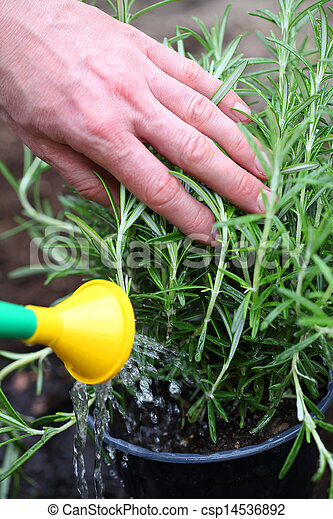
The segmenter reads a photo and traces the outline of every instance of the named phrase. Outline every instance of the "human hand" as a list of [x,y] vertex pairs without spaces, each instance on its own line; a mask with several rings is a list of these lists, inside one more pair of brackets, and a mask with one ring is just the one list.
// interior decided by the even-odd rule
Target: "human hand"
[[[209,209],[191,196],[168,170],[142,143],[149,143],[162,155],[249,213],[265,213],[261,191],[269,198],[269,190],[259,179],[266,179],[263,169],[236,123],[238,121],[247,122],[247,118],[231,109],[250,110],[234,92],[229,92],[217,107],[209,100],[221,85],[220,81],[207,73],[196,63],[169,49],[132,27],[121,23],[97,9],[76,1],[54,0],[20,2],[0,0],[0,19],[2,27],[0,38],[0,112],[15,132],[37,155],[52,166],[85,197],[106,204],[107,200],[103,187],[92,171],[96,170],[104,176],[116,200],[118,196],[118,181],[122,183],[143,202],[177,226],[186,234],[201,235],[209,244],[214,217]],[[222,153],[213,141],[217,142],[231,158]]]

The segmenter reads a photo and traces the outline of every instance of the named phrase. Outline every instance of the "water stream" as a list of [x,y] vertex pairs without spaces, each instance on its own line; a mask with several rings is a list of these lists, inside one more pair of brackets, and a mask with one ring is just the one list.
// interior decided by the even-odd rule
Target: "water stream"
[[82,498],[88,498],[89,491],[88,490],[88,486],[86,480],[86,473],[84,455],[84,450],[86,442],[87,432],[86,424],[88,413],[88,403],[87,386],[79,381],[76,381],[71,389],[70,394],[76,419],[76,431],[74,436],[73,451],[73,460],[74,474],[76,479],[78,492]]
[[96,397],[95,406],[93,414],[94,418],[95,440],[95,461],[94,478],[95,494],[96,498],[103,498],[103,493],[104,489],[102,473],[102,452],[103,440],[105,428],[109,421],[109,414],[106,406],[106,402],[109,396],[109,382],[103,383],[105,384],[94,385],[94,390]]
[[[86,476],[86,469],[84,455],[87,433],[87,420],[89,409],[89,398],[94,398],[94,409],[93,413],[94,425],[95,453],[94,481],[95,497],[99,499],[103,498],[104,488],[102,473],[103,459],[103,439],[105,428],[109,425],[110,417],[106,404],[109,398],[114,409],[118,411],[123,417],[128,433],[130,433],[134,425],[112,393],[112,381],[90,387],[80,382],[76,381],[71,389],[70,394],[77,423],[74,439],[74,448],[73,462],[78,492],[82,498],[89,498],[89,491]],[[172,363],[180,362],[175,351],[160,344],[155,340],[137,333],[133,345],[133,352],[126,364],[118,376],[122,384],[136,394],[135,400],[138,408],[150,404],[154,407],[150,414],[150,424],[157,424],[158,418],[155,409],[160,408],[168,412],[163,398],[153,394],[151,376],[157,372],[154,363],[172,359]],[[106,462],[112,463],[115,458],[115,451],[110,448],[106,450],[107,457]],[[176,394],[181,390],[175,382],[171,382],[169,386],[170,394]],[[116,478],[117,474],[112,466],[109,475]],[[125,454],[122,463],[126,465],[127,461]],[[144,429],[149,430],[149,423]]]

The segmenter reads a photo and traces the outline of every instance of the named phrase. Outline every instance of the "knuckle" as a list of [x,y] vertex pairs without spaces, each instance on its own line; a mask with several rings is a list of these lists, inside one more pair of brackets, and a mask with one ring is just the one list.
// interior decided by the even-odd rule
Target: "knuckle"
[[[122,43],[117,48],[117,57],[122,64],[122,68],[125,68],[124,67],[130,65],[128,66],[134,67],[131,70],[134,70],[135,65],[137,64],[139,59],[140,59],[140,51],[133,45]],[[129,69],[126,68],[128,72]]]
[[[51,159],[49,151],[49,147],[47,143],[41,140],[38,142],[38,146],[36,147],[35,148],[37,152],[35,154],[45,162],[46,162],[51,165],[50,162],[51,162],[50,158]],[[34,149],[31,148],[31,145],[30,148],[34,152]]]
[[189,164],[206,162],[211,153],[211,148],[209,140],[205,137],[199,133],[192,132],[189,136],[183,140],[180,159],[183,164],[187,165]]
[[[100,100],[94,99],[93,101],[88,94],[84,100],[80,96],[76,96],[71,99],[67,106],[67,110],[63,110],[61,117],[66,144],[68,144],[75,149],[82,146],[84,144],[90,146],[103,136],[107,124],[110,124],[110,121],[106,121],[106,117],[101,117],[101,114],[105,114],[105,110],[103,110],[103,104]],[[69,112],[71,115],[70,119],[67,117]]]
[[198,63],[186,57],[183,67],[182,73],[185,80],[185,83],[190,84],[192,84],[196,82],[200,76],[203,70]]
[[149,201],[153,202],[155,210],[159,211],[158,210],[173,203],[179,191],[180,187],[180,183],[173,177],[169,174],[165,174],[161,175],[159,171],[155,174],[152,174],[151,182],[149,183],[146,196],[147,203],[149,206]]
[[63,167],[63,163],[64,161],[61,154],[56,154],[50,145],[48,141],[43,139],[33,140],[30,141],[25,139],[25,142],[33,153],[45,162],[56,170],[61,171]]
[[[96,141],[103,140],[109,133],[111,129],[111,121],[106,121],[95,116],[93,112],[90,113],[86,111],[81,113],[81,123],[79,127],[82,133],[80,134],[85,136],[85,140],[92,144]],[[113,132],[116,133],[116,131]]]
[[67,142],[70,146],[84,154],[91,152],[98,153],[102,158],[106,154],[118,160],[121,160],[128,155],[128,133],[127,129],[121,127],[116,121],[100,119],[92,114],[85,114],[81,123],[75,131],[73,130]]
[[252,175],[244,173],[240,173],[236,178],[233,184],[233,191],[234,197],[238,199],[245,200],[253,196],[256,191],[256,181]]
[[102,135],[103,131],[103,124],[100,119],[95,117],[94,113],[88,112],[90,111],[83,110],[80,115],[81,122],[80,127],[89,140],[93,136],[98,136]]
[[249,151],[251,151],[251,149],[244,135],[239,131],[237,131],[234,136],[233,140],[232,145],[234,152],[241,156],[249,155]]
[[193,97],[192,101],[189,105],[187,116],[187,121],[191,124],[205,123],[209,119],[211,118],[212,114],[211,108],[209,103],[207,99],[200,95],[197,95]]
[[[115,167],[121,170],[128,160],[132,152],[131,148],[129,144],[130,140],[130,132],[126,129],[116,128],[109,130],[102,142],[101,140],[99,150],[101,154],[105,153],[105,149],[109,149],[108,155],[110,161],[110,166],[114,168]],[[109,139],[108,136],[113,136]]]
[[[191,224],[192,228],[196,230],[200,230],[207,227],[207,213],[208,211],[206,207],[201,204],[197,207],[196,212],[193,211],[191,214]],[[202,230],[201,233],[202,235]]]
[[82,179],[76,186],[74,186],[80,195],[84,198],[90,200],[99,201],[101,197],[101,187],[98,183],[97,185],[95,179],[91,179],[87,178],[86,179]]
[[92,71],[98,74],[99,74],[100,70],[104,70],[99,68],[100,62],[100,57],[93,51],[88,49],[88,50],[83,53],[83,51],[79,59],[83,69],[87,71]]
[[126,39],[142,50],[142,51],[145,50],[147,43],[147,39],[146,35],[140,32],[135,28],[129,25],[126,25],[123,29],[123,33]]
[[119,97],[128,103],[130,103],[134,101],[136,97],[136,90],[131,82],[125,79],[122,81],[118,80],[116,84],[116,93],[118,97]]
[[128,103],[133,103],[138,97],[137,85],[131,76],[122,73],[118,73],[117,76],[112,78],[112,83],[108,86],[112,94],[116,96],[116,98],[120,99]]

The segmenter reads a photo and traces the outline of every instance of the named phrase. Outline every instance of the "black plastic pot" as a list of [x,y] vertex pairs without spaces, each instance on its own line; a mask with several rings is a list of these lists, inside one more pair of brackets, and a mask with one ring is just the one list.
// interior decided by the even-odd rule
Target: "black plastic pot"
[[[131,497],[138,498],[275,498],[311,498],[311,478],[317,465],[317,452],[315,446],[304,441],[293,466],[282,480],[278,480],[278,475],[300,428],[299,424],[261,444],[207,455],[193,454],[153,452],[149,450],[112,437],[106,432],[104,439],[107,444],[116,449],[116,457],[121,477]],[[324,414],[333,402],[333,380],[328,384],[328,393],[319,403],[318,407]],[[126,463],[122,462],[124,453],[128,454]]]

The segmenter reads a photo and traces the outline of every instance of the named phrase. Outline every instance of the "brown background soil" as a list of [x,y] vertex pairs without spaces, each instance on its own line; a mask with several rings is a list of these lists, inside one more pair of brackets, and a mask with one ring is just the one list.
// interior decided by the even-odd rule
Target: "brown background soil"
[[[17,236],[0,243],[0,298],[14,303],[48,305],[53,301],[71,291],[79,284],[80,280],[72,278],[54,280],[46,289],[43,284],[43,277],[39,276],[17,279],[8,279],[8,272],[29,262],[30,239],[25,232]],[[75,487],[72,468],[72,439],[73,431],[69,430],[64,434],[51,440],[25,467],[26,474],[37,482],[39,486],[35,488],[23,480],[17,497],[58,498],[78,497]],[[27,415],[37,416],[48,412],[71,409],[68,392],[72,382],[64,367],[53,356],[50,369],[46,375],[45,390],[43,396],[38,397],[34,395],[34,374],[22,372],[8,378],[5,385],[6,392],[15,406]],[[223,0],[185,0],[163,8],[137,21],[137,27],[160,40],[164,36],[173,36],[175,24],[196,27],[190,16],[196,15],[212,27],[215,14],[221,14],[228,2]],[[278,7],[278,0],[234,0],[227,37],[228,41],[243,31],[248,30],[250,34],[240,48],[248,56],[264,55],[262,47],[257,45],[255,29],[259,28],[264,31],[269,26],[260,20],[246,15],[246,11],[258,8],[271,8],[276,11]],[[22,146],[18,139],[4,124],[0,123],[0,158],[15,175],[19,179],[22,166]],[[0,233],[13,227],[13,218],[21,213],[21,208],[14,193],[0,175]],[[61,180],[54,171],[48,171],[42,184],[43,195],[50,198],[56,205],[56,193],[63,189]],[[126,497],[120,485],[109,478],[106,484],[106,497]],[[324,479],[315,485],[313,497],[326,499],[329,482],[329,476],[327,471]],[[92,490],[93,448],[88,444],[87,451],[89,482]],[[18,343],[7,344],[2,340],[1,349],[13,349],[25,351],[24,347]],[[333,435],[323,434],[328,448],[333,451]],[[141,8],[149,5],[149,1],[137,0],[136,5]],[[333,423],[333,409],[328,414],[330,422]],[[105,2],[101,0],[97,3],[104,8]],[[104,467],[105,476],[109,471]],[[3,367],[4,361],[0,360]]]

